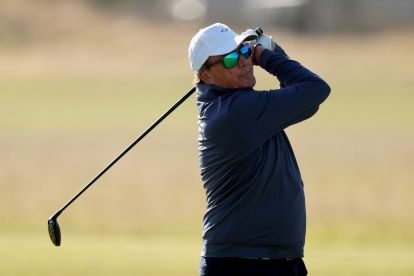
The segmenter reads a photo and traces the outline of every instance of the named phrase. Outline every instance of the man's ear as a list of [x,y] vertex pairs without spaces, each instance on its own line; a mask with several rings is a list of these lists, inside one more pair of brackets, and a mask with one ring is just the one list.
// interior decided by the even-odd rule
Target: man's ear
[[208,84],[211,77],[208,71],[204,70],[203,70],[199,72],[199,79],[205,83],[207,83]]

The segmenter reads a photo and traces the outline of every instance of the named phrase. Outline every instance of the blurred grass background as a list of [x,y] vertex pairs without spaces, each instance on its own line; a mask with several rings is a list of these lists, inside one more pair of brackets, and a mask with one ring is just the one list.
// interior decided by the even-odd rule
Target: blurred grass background
[[[0,258],[0,275],[196,275],[201,247],[201,226],[205,200],[198,169],[197,148],[197,112],[193,96],[128,154],[59,218],[63,236],[60,249],[50,243],[46,228],[47,218],[68,200],[191,87],[192,77],[186,55],[188,43],[198,27],[186,27],[169,22],[155,23],[122,14],[105,12],[76,1],[2,1],[0,11],[1,27],[0,54]],[[414,38],[411,31],[392,30],[356,35],[345,33],[313,36],[282,32],[271,26],[263,26],[289,54],[322,76],[332,87],[331,95],[314,118],[287,130],[301,168],[306,190],[308,214],[308,230],[305,261],[311,275],[414,275],[414,205],[411,198],[414,193],[414,129],[413,60]],[[274,80],[256,67],[259,90],[275,86]],[[239,32],[250,26],[234,29]]]

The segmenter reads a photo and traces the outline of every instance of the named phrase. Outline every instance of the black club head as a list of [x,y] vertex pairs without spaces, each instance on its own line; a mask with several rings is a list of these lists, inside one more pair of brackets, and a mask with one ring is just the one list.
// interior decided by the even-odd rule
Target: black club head
[[48,230],[50,238],[52,242],[55,246],[60,246],[61,242],[61,234],[59,225],[56,218],[53,217],[48,220]]

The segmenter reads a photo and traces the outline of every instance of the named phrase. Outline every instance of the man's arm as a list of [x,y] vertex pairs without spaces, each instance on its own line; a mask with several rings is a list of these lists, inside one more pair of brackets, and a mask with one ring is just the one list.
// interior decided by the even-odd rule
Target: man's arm
[[249,143],[254,143],[266,140],[278,132],[291,125],[309,118],[317,112],[319,106],[328,96],[330,92],[330,88],[327,83],[314,73],[301,65],[300,63],[289,58],[281,48],[277,45],[274,52],[266,49],[258,45],[255,50],[255,58],[261,67],[278,78],[283,88],[267,91],[243,91],[235,96],[231,106],[233,118],[233,124],[241,135],[245,137]]

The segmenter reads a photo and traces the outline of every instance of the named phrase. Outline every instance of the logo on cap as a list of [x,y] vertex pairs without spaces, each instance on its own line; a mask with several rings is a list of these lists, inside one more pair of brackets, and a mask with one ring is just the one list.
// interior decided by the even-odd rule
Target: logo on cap
[[227,32],[229,30],[227,28],[223,28],[222,27],[221,32]]

